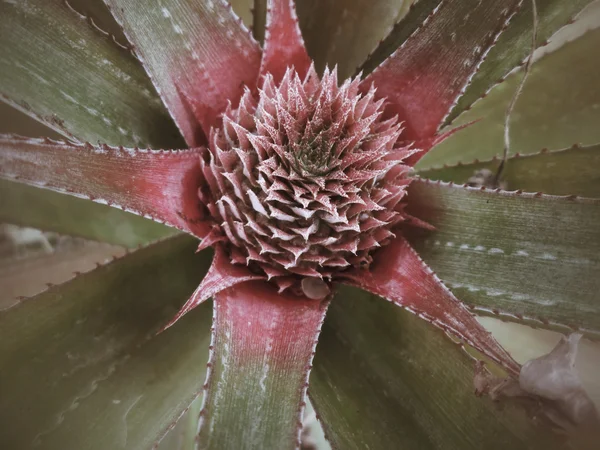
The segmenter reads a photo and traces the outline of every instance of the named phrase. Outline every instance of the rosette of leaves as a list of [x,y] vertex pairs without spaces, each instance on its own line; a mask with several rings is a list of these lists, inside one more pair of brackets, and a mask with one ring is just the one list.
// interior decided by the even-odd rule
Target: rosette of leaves
[[[330,444],[336,448],[551,448],[565,444],[553,432],[557,421],[544,420],[548,399],[536,393],[527,405],[475,396],[473,381],[481,379],[481,360],[493,371],[515,381],[522,369],[477,321],[474,312],[566,332],[574,328],[592,339],[599,332],[600,204],[598,129],[600,90],[592,55],[600,40],[599,31],[590,31],[536,62],[511,117],[513,139],[500,190],[463,186],[477,169],[497,170],[506,110],[521,76],[517,70],[531,53],[532,3],[520,1],[421,0],[409,6],[403,1],[281,0],[227,3],[222,0],[13,0],[0,3],[0,85],[3,100],[61,134],[64,140],[6,135],[0,138],[0,220],[139,249],[33,297],[22,299],[0,312],[0,442],[3,448],[149,448],[167,444],[184,449],[294,448],[300,446],[303,410],[310,395]],[[591,2],[540,1],[536,27],[540,47]]]

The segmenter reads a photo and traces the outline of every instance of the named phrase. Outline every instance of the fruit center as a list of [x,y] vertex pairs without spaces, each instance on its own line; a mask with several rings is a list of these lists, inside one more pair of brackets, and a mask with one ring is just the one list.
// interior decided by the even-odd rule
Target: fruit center
[[229,108],[224,114],[222,128],[212,129],[209,138],[209,147],[201,161],[206,183],[199,193],[215,222],[211,238],[225,247],[233,263],[245,265],[277,284],[281,291],[289,289],[312,298],[321,298],[328,294],[328,285],[339,273],[352,267],[368,267],[372,260],[372,252],[384,245],[394,236],[393,229],[405,218],[402,200],[410,180],[407,176],[410,169],[401,162],[414,151],[397,144],[402,129],[396,118],[383,120],[383,100],[375,101],[375,91],[361,92],[358,79],[348,80],[338,87],[336,72],[326,71],[321,80],[312,68],[303,80],[294,71],[289,69],[280,83],[275,83],[271,75],[266,75],[257,94],[246,89],[236,109]]

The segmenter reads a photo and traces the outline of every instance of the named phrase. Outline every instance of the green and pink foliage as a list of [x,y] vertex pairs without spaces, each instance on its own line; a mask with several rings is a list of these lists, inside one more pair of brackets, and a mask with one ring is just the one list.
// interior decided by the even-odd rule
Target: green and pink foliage
[[[598,415],[572,369],[573,355],[520,366],[476,319],[474,310],[563,331],[574,328],[591,337],[600,331],[597,295],[600,246],[597,145],[508,160],[505,178],[511,191],[460,186],[478,169],[496,170],[498,161],[422,169],[430,149],[488,125],[484,115],[444,128],[530,55],[531,12],[541,37],[548,38],[589,2],[542,1],[538,12],[530,1],[418,0],[395,25],[384,14],[398,2],[328,1],[254,0],[252,34],[224,0],[109,0],[75,4],[60,0],[3,1],[0,89],[4,100],[62,134],[68,141],[7,135],[0,137],[0,169],[1,219],[128,246],[174,233],[166,227],[148,230],[142,220],[107,208],[114,207],[187,233],[165,238],[0,312],[0,417],[8,426],[0,434],[5,448],[151,448],[174,426],[182,433],[177,448],[300,448],[303,414],[309,393],[332,446],[342,448],[489,448],[561,446],[550,430],[558,427],[588,431]],[[547,157],[588,168],[590,183],[578,183],[576,171],[551,184]],[[338,35],[349,27],[365,42],[340,44]],[[541,373],[551,365],[568,380],[568,387]],[[325,56],[315,45],[324,34],[334,41]],[[380,41],[369,55],[362,50],[375,34]],[[347,67],[362,60],[362,70],[352,76]],[[213,300],[209,343],[209,314],[205,302]],[[100,31],[103,26],[116,30],[117,38]],[[471,146],[486,147],[475,135]],[[501,399],[500,410],[489,397]]]

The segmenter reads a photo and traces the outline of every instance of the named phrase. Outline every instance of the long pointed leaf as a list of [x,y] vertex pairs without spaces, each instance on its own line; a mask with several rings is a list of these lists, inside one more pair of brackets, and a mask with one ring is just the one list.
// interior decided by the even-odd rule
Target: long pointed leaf
[[200,425],[199,438],[200,448],[213,449],[292,449],[298,447],[308,378],[316,343],[328,302],[302,299],[279,294],[274,288],[263,282],[248,282],[218,293],[214,302],[214,317],[211,361]]
[[456,296],[479,312],[500,315],[510,321],[520,321],[531,317],[540,328],[579,327],[591,334],[600,333],[600,307],[597,296],[600,289],[600,219],[600,201],[594,199],[559,197],[503,192],[494,192],[417,180],[409,187],[410,205],[413,214],[436,227],[436,231],[427,236],[419,236],[410,240],[424,260],[454,292]]
[[260,62],[260,48],[224,0],[205,1],[195,0],[105,0],[119,23],[123,26],[125,34],[134,45],[138,55],[189,145],[194,146],[201,142],[202,131],[198,126],[199,122],[207,136],[211,126],[217,124],[217,115],[222,112],[230,101],[235,104],[239,99],[244,85],[255,86]]
[[208,267],[211,254],[194,255],[195,240],[187,236],[178,236],[138,251],[22,302],[0,314],[0,447],[4,449],[106,449],[147,450],[188,405],[201,389],[208,346],[210,314],[206,307],[199,308],[171,329],[157,336],[156,331],[168,320],[194,288]]
[[300,30],[296,13],[294,0],[269,0],[268,5],[265,41],[260,71],[261,76],[271,72],[277,84],[281,81],[288,67],[293,66],[300,77],[304,78],[311,64],[311,60],[308,56]]
[[320,71],[327,65],[331,68],[337,65],[340,78],[344,79],[353,75],[357,67],[365,60],[368,55],[386,35],[396,21],[406,13],[410,2],[403,0],[296,0],[301,26],[309,52]]
[[200,284],[188,300],[179,311],[166,326],[167,328],[176,323],[179,319],[202,303],[208,300],[221,291],[229,288],[241,283],[254,280],[264,279],[264,276],[253,273],[246,266],[232,265],[229,256],[220,245],[215,247],[215,254],[211,266]]
[[[596,29],[565,45],[554,52],[548,54],[533,64],[529,76],[512,114],[510,133],[511,140],[510,155],[536,153],[543,148],[553,150],[565,148],[577,143],[584,145],[592,145],[600,142],[600,108],[594,105],[600,104],[600,84],[598,80],[598,67],[595,59],[588,57],[600,47],[600,29]],[[420,163],[420,167],[438,166],[476,159],[484,160],[502,154],[504,143],[504,125],[506,110],[515,90],[523,75],[517,72],[498,85],[484,98],[459,117],[452,126],[458,126],[475,120],[479,121],[453,136],[432,150]]]
[[398,114],[401,120],[406,120],[406,136],[410,139],[426,138],[434,134],[458,98],[486,55],[519,7],[522,1],[485,2],[477,0],[465,0],[458,2],[442,2],[419,28],[385,61],[364,80],[365,86],[375,85],[379,96],[387,98],[389,103],[386,110],[389,114]]
[[[513,190],[519,189],[528,192],[540,192],[556,195],[573,195],[600,198],[600,145],[583,147],[575,146],[568,149],[556,151],[543,151],[537,154],[522,156],[517,155],[508,159],[502,177],[508,189]],[[485,169],[490,170],[493,174],[498,169],[500,161],[496,157],[492,160],[481,162],[477,161],[470,163],[418,171],[419,177],[463,184],[478,171]]]
[[519,366],[510,356],[478,322],[472,314],[441,282],[422,261],[404,238],[397,238],[377,253],[371,266],[364,270],[352,270],[342,275],[349,278],[348,283],[380,296],[408,310],[439,327],[451,335],[468,343],[488,357],[500,364],[514,375],[519,373]]
[[[531,51],[531,34],[533,26],[532,5],[532,0],[525,0],[521,9],[486,57],[477,73],[471,81],[467,90],[458,102],[447,119],[447,123],[455,118],[483,95],[494,85],[522,62]],[[564,26],[587,5],[593,2],[593,0],[572,0],[567,2],[560,0],[545,0],[536,2],[537,10],[537,45],[541,45],[559,29]]]
[[94,28],[102,30],[103,34],[109,33],[109,38],[113,39],[119,46],[128,46],[127,40],[120,27],[116,22],[109,10],[102,0],[66,0],[66,2],[73,12],[85,17],[88,22]]
[[548,449],[557,447],[557,438],[546,428],[537,429],[532,421],[519,409],[511,404],[496,405],[488,398],[477,398],[473,391],[474,361],[458,346],[445,337],[443,333],[411,314],[381,299],[345,286],[334,298],[324,325],[315,357],[315,366],[311,374],[309,394],[333,447],[343,449],[476,449]]
[[0,177],[15,179],[27,183],[84,197],[102,203],[128,210],[203,237],[208,232],[208,226],[203,222],[197,191],[202,174],[198,160],[199,153],[193,150],[171,151],[145,151],[104,146],[94,147],[88,144],[79,145],[43,140],[6,136],[0,138]]
[[0,227],[3,238],[10,238],[20,233],[25,237],[32,238],[18,241],[18,236],[12,243],[14,247],[7,249],[6,241],[2,239],[0,246],[0,311],[18,302],[24,297],[31,297],[48,289],[48,283],[55,284],[61,284],[73,278],[75,272],[86,272],[95,268],[97,263],[109,261],[113,258],[123,256],[127,250],[117,246],[78,239],[56,239],[52,236],[39,234],[35,236],[31,229],[9,229],[7,234],[6,225]]
[[0,223],[9,223],[78,237],[130,247],[134,247],[176,233],[175,229],[121,210],[71,196],[10,181],[0,179]]
[[114,145],[163,147],[181,145],[181,138],[169,116],[139,64],[126,49],[120,48],[111,39],[92,27],[88,21],[77,13],[64,0],[23,0],[11,2],[5,1],[0,4],[0,98],[64,135],[84,141],[103,142]]
[[402,19],[396,22],[388,35],[379,43],[375,49],[362,64],[360,68],[364,73],[369,74],[398,49],[425,21],[435,10],[443,0],[419,0],[410,2],[410,9]]

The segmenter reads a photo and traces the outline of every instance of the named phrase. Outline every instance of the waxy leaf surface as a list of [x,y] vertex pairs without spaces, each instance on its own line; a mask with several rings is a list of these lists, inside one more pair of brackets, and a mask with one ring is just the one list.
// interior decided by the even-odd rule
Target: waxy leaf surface
[[210,253],[194,255],[196,240],[187,236],[178,236],[142,249],[20,303],[0,313],[0,420],[0,447],[7,449],[104,449],[148,450],[202,390],[209,341],[210,309],[208,305],[197,309],[174,327],[157,336],[156,332],[168,321],[193,290],[207,269],[211,257]]
[[64,194],[7,180],[0,180],[0,222],[35,228],[47,231],[130,247],[134,247],[176,233],[175,229],[121,210]]
[[436,227],[436,231],[410,239],[420,256],[452,290],[458,298],[482,313],[499,314],[511,322],[531,318],[538,327],[549,328],[579,327],[589,334],[598,334],[600,330],[600,305],[598,301],[600,264],[600,201],[595,199],[557,197],[489,191],[417,180],[409,188],[412,213]]
[[[511,116],[510,139],[510,155],[538,153],[543,148],[554,150],[570,147],[574,144],[591,145],[600,143],[600,87],[597,60],[589,57],[600,47],[600,29],[596,29],[548,54],[532,65],[530,74]],[[501,155],[504,147],[504,125],[506,109],[523,74],[517,71],[492,90],[485,98],[478,102],[453,123],[452,127],[479,120],[433,149],[419,163],[418,167],[422,169],[461,162],[469,162],[477,158],[481,160],[490,159],[495,155]]]
[[[471,81],[465,93],[460,99],[446,121],[451,121],[488,91],[494,85],[527,58],[531,51],[533,23],[532,0],[524,0],[522,7],[486,57],[478,71]],[[567,2],[560,0],[538,0],[536,4],[537,8],[537,46],[540,46],[559,29],[568,24],[572,18],[594,0],[571,0]]]
[[484,2],[476,0],[466,0],[458,2],[441,2],[423,24],[386,60],[363,80],[365,87],[376,85],[378,96],[386,98],[388,102],[386,110],[389,115],[398,115],[400,119],[405,121],[405,137],[409,139],[425,139],[436,133],[443,120],[459,97],[488,51],[518,9],[521,2],[517,0],[498,2]]
[[559,441],[547,428],[537,428],[522,410],[509,402],[497,405],[488,398],[477,398],[474,393],[473,381],[475,361],[458,345],[450,340],[440,331],[414,315],[382,299],[352,288],[343,287],[333,300],[324,325],[315,357],[315,366],[311,374],[309,395],[333,447],[344,449],[445,449],[449,448],[464,449],[553,449]]
[[[508,159],[502,175],[502,181],[506,184],[506,188],[512,190],[520,189],[526,192],[542,192],[546,194],[561,195],[575,195],[589,197],[600,198],[600,144],[586,147],[576,147],[555,151],[549,151],[523,156],[516,156]],[[418,172],[419,177],[463,184],[478,171],[486,169],[495,174],[501,161],[496,158],[492,160],[437,168]]]
[[306,50],[297,19],[294,0],[270,0],[267,4],[267,16],[266,29],[260,74],[265,75],[270,72],[277,84],[281,81],[288,67],[293,66],[302,80],[306,75],[311,62]]
[[150,151],[103,146],[94,147],[89,144],[78,145],[38,139],[27,139],[10,136],[0,136],[0,177],[18,180],[22,182],[87,198],[100,203],[112,205],[168,224],[203,238],[209,227],[203,222],[197,192],[202,176],[199,163],[200,154],[193,150],[171,151]]
[[340,80],[354,75],[357,68],[377,45],[387,34],[397,20],[405,15],[410,2],[402,0],[296,0],[301,27],[309,53],[315,62],[319,72],[326,66],[332,68],[337,64]]
[[183,0],[105,0],[130,41],[181,131],[190,147],[202,143],[203,135],[207,136],[211,126],[218,124],[217,115],[222,112],[230,101],[235,105],[239,99],[244,85],[255,86],[260,62],[260,48],[225,1]]
[[503,366],[514,375],[518,374],[519,366],[510,356],[477,321],[470,311],[450,292],[423,262],[407,241],[401,237],[395,239],[376,254],[373,262],[367,270],[351,270],[342,275],[349,278],[348,283],[380,296],[418,315],[423,319],[439,327],[451,335],[468,343],[484,354]]
[[128,50],[119,47],[112,39],[93,27],[63,0],[22,0],[0,2],[0,99],[14,106],[66,136],[83,141],[108,143],[112,145],[164,147],[182,145],[181,137],[143,70]]
[[398,49],[427,19],[439,5],[442,0],[420,0],[412,2],[404,2],[404,4],[410,3],[410,7],[404,16],[394,24],[391,30],[370,54],[366,60],[362,64],[360,68],[365,74],[369,74]]
[[299,447],[302,414],[314,351],[328,302],[303,299],[277,293],[277,289],[263,282],[246,282],[223,291],[215,296],[212,350],[205,395],[205,403],[200,416],[199,448],[220,450],[228,448],[261,449],[293,449]]

